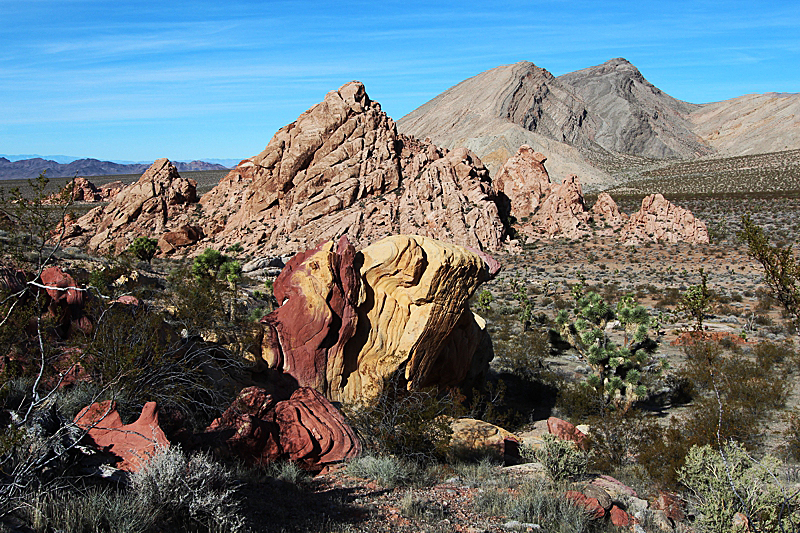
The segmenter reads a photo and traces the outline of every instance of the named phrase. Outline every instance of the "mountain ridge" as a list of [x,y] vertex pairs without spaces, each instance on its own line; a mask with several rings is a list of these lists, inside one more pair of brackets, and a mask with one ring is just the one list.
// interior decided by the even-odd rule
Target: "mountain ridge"
[[[12,161],[5,157],[0,157],[0,179],[20,179],[33,178],[46,171],[48,177],[54,178],[59,177],[111,175],[134,174],[142,174],[151,164],[121,164],[89,158],[78,159],[66,164],[41,158],[35,158]],[[228,168],[222,165],[195,160],[197,161],[175,163],[179,172],[190,171],[215,170],[227,170]]]
[[648,81],[635,65],[623,58],[614,58],[604,63],[555,77],[546,70],[528,61],[493,68],[462,81],[422,105],[397,121],[398,132],[422,138],[429,137],[439,145],[449,149],[467,147],[481,158],[493,174],[523,143],[548,156],[548,169],[555,180],[560,181],[574,173],[593,189],[596,183],[611,187],[624,177],[611,175],[601,162],[630,156],[650,160],[692,160],[703,157],[747,155],[800,148],[800,93],[751,94],[719,102],[696,104],[674,98]]

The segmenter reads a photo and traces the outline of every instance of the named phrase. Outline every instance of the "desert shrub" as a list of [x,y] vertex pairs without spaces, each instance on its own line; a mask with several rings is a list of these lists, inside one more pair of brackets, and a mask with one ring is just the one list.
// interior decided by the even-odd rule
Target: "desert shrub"
[[421,468],[417,463],[402,460],[398,457],[367,455],[351,460],[347,466],[347,471],[350,476],[373,480],[388,488],[410,485],[421,478]]
[[680,419],[673,416],[667,426],[652,425],[642,428],[643,442],[647,443],[639,452],[639,461],[656,481],[668,487],[675,488],[678,480],[677,474],[692,446],[716,445],[720,441],[735,440],[751,450],[756,448],[762,443],[764,420],[774,411],[784,406],[788,390],[786,380],[782,379],[784,367],[770,363],[770,358],[757,356],[754,360],[740,353],[726,353],[718,343],[698,343],[686,347],[687,364],[678,374],[688,381],[690,393],[695,399]]
[[749,255],[758,261],[764,269],[764,279],[770,290],[773,297],[781,304],[788,315],[794,321],[800,320],[800,285],[798,281],[800,274],[800,265],[795,258],[792,246],[784,247],[770,245],[768,237],[761,228],[754,223],[749,215],[742,215],[742,230],[738,236],[747,244]]
[[144,236],[136,238],[131,244],[127,251],[137,258],[148,263],[150,263],[155,255],[158,241]]
[[180,524],[213,526],[222,530],[237,531],[244,528],[243,520],[239,512],[240,504],[234,485],[235,481],[226,469],[206,454],[196,454],[188,457],[177,447],[170,447],[150,459],[145,466],[132,476],[130,494],[143,508],[150,509],[157,518],[160,528],[179,529]]
[[99,486],[83,491],[65,486],[45,488],[31,493],[23,509],[23,516],[31,525],[34,531],[107,532],[144,533],[160,531],[243,531],[246,525],[240,514],[240,502],[234,488],[234,481],[227,470],[202,453],[188,458],[178,447],[163,450],[130,478],[130,487],[122,489]]
[[504,516],[511,520],[527,523],[536,523],[545,531],[557,533],[585,533],[602,530],[602,524],[592,522],[585,508],[578,506],[571,500],[564,497],[565,487],[559,484],[554,484],[548,480],[533,478],[510,490],[503,488],[482,491],[474,500],[474,508],[481,512],[496,516]]
[[690,286],[683,294],[678,304],[677,311],[683,314],[686,318],[694,323],[694,331],[703,331],[703,321],[705,316],[710,310],[710,306],[712,298],[711,293],[707,286],[707,280],[708,276],[702,267],[699,270],[701,280],[700,284]]
[[744,513],[755,531],[796,531],[800,524],[800,502],[796,493],[781,485],[777,477],[781,464],[779,460],[769,455],[757,462],[749,456],[742,445],[732,441],[725,443],[719,451],[710,446],[692,447],[686,458],[685,466],[679,470],[679,480],[690,490],[700,514],[695,523],[701,532],[720,533],[732,531],[735,513]]
[[421,464],[426,464],[446,460],[450,452],[450,443],[452,432],[448,417],[456,414],[457,408],[451,394],[438,394],[435,389],[407,390],[398,374],[397,375],[386,380],[382,393],[372,404],[349,409],[346,414],[351,424],[356,430],[367,448],[374,454],[380,456],[392,455],[403,459]]
[[214,415],[232,400],[232,392],[210,379],[214,374],[220,377],[238,370],[242,365],[226,351],[193,337],[181,338],[164,322],[159,314],[142,305],[113,304],[102,312],[91,333],[83,340],[79,360],[96,385],[106,391],[106,397],[120,400],[120,409],[138,410],[146,401],[157,401],[162,409],[177,409],[185,414],[195,415],[201,413],[206,417]]
[[535,457],[545,468],[552,479],[556,481],[579,478],[586,474],[591,454],[577,448],[572,442],[563,440],[553,435],[546,434],[542,436],[543,445],[535,451]]

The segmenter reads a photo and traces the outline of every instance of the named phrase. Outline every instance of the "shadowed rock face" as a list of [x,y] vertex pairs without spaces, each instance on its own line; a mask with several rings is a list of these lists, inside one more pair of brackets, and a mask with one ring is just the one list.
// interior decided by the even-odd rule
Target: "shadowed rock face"
[[353,403],[369,403],[381,393],[386,379],[400,372],[410,388],[458,385],[466,380],[477,379],[485,372],[492,355],[483,320],[468,309],[467,300],[479,285],[497,271],[482,256],[461,247],[419,236],[395,236],[380,241],[357,253],[345,238],[335,246],[331,241],[293,258],[275,282],[275,296],[283,305],[262,320],[266,327],[262,349],[263,358],[269,367],[288,375],[301,387],[313,387],[332,400]]
[[352,82],[327,94],[324,101],[302,114],[297,121],[281,129],[262,153],[242,162],[201,200],[206,216],[205,233],[212,236],[216,247],[241,242],[246,250],[267,249],[276,254],[297,253],[325,240],[336,240],[344,234],[359,247],[396,233],[417,233],[481,249],[497,250],[502,247],[506,229],[499,216],[496,196],[486,169],[477,157],[464,149],[449,153],[430,144],[397,134],[394,122],[367,95],[361,82]]
[[338,410],[318,392],[309,388],[298,388],[288,400],[276,401],[264,390],[257,387],[250,387],[241,391],[232,405],[206,429],[206,434],[221,450],[256,464],[265,464],[279,460],[289,460],[297,462],[311,470],[320,470],[325,466],[352,458],[360,454],[362,448],[359,440]]
[[589,114],[593,117],[596,128],[593,140],[606,149],[624,153],[654,158],[695,157],[712,153],[712,149],[692,131],[693,127],[688,115],[700,106],[678,100],[664,93],[647,81],[637,68],[624,59],[618,57],[600,65],[559,76],[558,81],[564,84],[585,102]]

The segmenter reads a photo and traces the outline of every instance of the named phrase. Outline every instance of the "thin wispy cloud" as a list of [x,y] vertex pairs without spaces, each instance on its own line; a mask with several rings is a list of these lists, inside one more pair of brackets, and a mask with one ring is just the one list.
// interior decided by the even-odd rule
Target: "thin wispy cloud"
[[800,75],[793,66],[800,63],[800,4],[782,1],[754,9],[752,5],[734,1],[647,3],[550,0],[528,6],[515,2],[475,3],[471,2],[357,1],[344,3],[280,1],[181,2],[72,0],[66,1],[35,0],[23,2],[0,0],[0,144],[5,152],[65,152],[56,143],[69,137],[70,146],[83,146],[77,154],[120,159],[147,159],[153,156],[147,146],[191,152],[190,157],[216,156],[245,157],[250,146],[263,147],[273,132],[346,81],[359,78],[389,114],[398,118],[454,84],[498,65],[528,60],[558,75],[622,56],[632,61],[652,83],[678,98],[693,101],[724,99],[755,91],[800,91]]

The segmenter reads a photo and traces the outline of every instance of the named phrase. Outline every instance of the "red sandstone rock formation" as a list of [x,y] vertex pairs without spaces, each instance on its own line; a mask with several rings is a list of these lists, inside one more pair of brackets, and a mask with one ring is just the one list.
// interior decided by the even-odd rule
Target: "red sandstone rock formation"
[[494,186],[496,190],[503,193],[509,198],[511,205],[511,214],[519,221],[532,215],[538,211],[542,201],[549,193],[552,185],[544,164],[546,157],[540,153],[534,151],[530,146],[524,144],[519,147],[517,154],[507,160],[494,179]]
[[176,230],[168,232],[163,234],[158,241],[158,246],[161,252],[166,255],[174,252],[181,248],[192,246],[201,240],[205,235],[201,226],[184,225]]
[[560,237],[571,239],[577,239],[591,233],[588,224],[591,218],[585,204],[580,183],[577,176],[571,175],[560,184],[553,184],[549,193],[542,202],[540,208],[530,221],[533,230],[549,238]]
[[220,440],[224,450],[255,464],[264,464],[281,459],[295,461],[312,470],[319,470],[325,466],[352,458],[360,454],[362,448],[360,442],[339,411],[317,391],[309,388],[298,388],[288,400],[276,401],[265,391],[257,387],[250,387],[241,391],[235,402],[205,431]]
[[121,469],[132,472],[138,471],[158,450],[169,446],[169,442],[159,425],[157,407],[154,401],[146,403],[138,420],[131,424],[124,425],[114,403],[110,401],[95,403],[81,410],[75,418],[74,423],[79,427],[86,430],[89,438],[100,448],[110,452],[119,457],[120,461],[116,466]]
[[676,206],[668,201],[661,194],[649,195],[643,199],[641,209],[632,215],[622,231],[621,239],[627,244],[635,244],[641,242],[657,242],[661,241],[671,243],[681,242],[696,243],[709,243],[709,238],[707,228],[704,222],[694,217],[690,211]]
[[430,144],[397,134],[394,122],[367,95],[361,82],[351,82],[327,94],[323,102],[306,111],[293,123],[279,130],[262,153],[243,161],[201,199],[206,215],[205,232],[218,248],[240,241],[247,251],[266,249],[275,254],[295,253],[316,246],[320,241],[335,240],[345,234],[358,248],[396,233],[415,233],[481,249],[495,250],[503,246],[505,228],[498,214],[497,199],[486,169],[477,157],[464,149],[449,154]]
[[79,219],[77,223],[81,228],[81,236],[65,241],[67,245],[87,246],[90,251],[102,253],[108,252],[119,253],[125,250],[137,236],[160,236],[171,229],[176,229],[191,223],[191,204],[197,201],[196,192],[196,182],[180,177],[174,165],[168,159],[159,159],[148,169],[136,183],[122,190],[107,206],[94,209]]
[[616,203],[608,193],[604,192],[599,194],[597,199],[591,210],[595,223],[599,224],[602,223],[613,228],[617,228],[623,225],[630,218],[625,214],[620,212]]
[[589,445],[588,438],[584,433],[579,430],[572,424],[556,417],[550,417],[547,421],[548,432],[553,435],[563,440],[574,442],[581,450],[587,450]]

